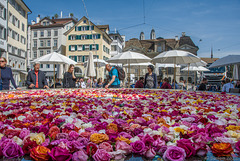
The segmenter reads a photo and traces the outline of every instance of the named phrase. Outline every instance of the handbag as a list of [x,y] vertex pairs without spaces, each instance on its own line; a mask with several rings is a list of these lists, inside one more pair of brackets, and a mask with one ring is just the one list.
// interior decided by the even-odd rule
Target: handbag
[[1,72],[1,68],[0,70],[0,90],[2,90],[2,83]]

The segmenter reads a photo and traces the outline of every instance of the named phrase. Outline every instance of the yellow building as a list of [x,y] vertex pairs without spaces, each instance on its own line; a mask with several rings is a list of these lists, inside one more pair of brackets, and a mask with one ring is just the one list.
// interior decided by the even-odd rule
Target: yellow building
[[21,0],[9,0],[8,3],[8,24],[7,51],[7,55],[8,63],[12,68],[14,78],[16,82],[16,84],[21,86],[22,83],[25,82],[27,69],[26,63],[27,55],[27,37],[28,17],[28,13],[31,12],[30,10],[25,3]]
[[[88,60],[89,52],[92,52],[95,58],[106,60],[110,58],[111,57],[110,52],[111,44],[112,40],[109,36],[108,34],[109,30],[109,26],[107,25],[96,25],[94,24],[85,17],[82,17],[70,30],[65,33],[66,37],[67,37],[66,46],[66,55],[70,58],[76,61],[77,63],[75,70],[75,74],[79,77],[84,75],[84,65],[83,67],[84,62]],[[104,78],[104,67],[99,68],[95,71],[97,71],[97,78]]]

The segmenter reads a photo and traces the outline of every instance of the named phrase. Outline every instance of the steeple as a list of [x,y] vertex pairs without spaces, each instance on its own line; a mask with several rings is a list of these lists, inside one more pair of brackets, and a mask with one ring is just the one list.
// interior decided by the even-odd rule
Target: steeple
[[140,35],[140,40],[145,40],[145,37],[144,32],[141,32]]
[[150,35],[150,39],[156,39],[155,31],[156,30],[152,29]]

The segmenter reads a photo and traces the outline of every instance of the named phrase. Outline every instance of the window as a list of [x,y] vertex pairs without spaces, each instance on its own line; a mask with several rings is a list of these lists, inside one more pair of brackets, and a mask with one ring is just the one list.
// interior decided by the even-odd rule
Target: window
[[57,47],[58,43],[58,40],[56,38],[54,41],[54,47]]
[[47,54],[50,54],[51,51],[49,50],[47,50]]
[[41,31],[41,32],[40,36],[43,37],[44,37],[44,31]]
[[90,56],[86,55],[85,57],[85,61],[88,61],[88,57]]
[[40,41],[40,46],[43,47],[43,40]]
[[100,34],[93,34],[92,37],[92,39],[100,39]]
[[47,40],[47,46],[50,47],[51,45],[51,40]]
[[37,31],[34,31],[34,37],[37,37]]
[[20,57],[21,55],[21,50],[19,49],[17,49],[17,53]]
[[37,40],[34,40],[34,47],[37,47]]
[[48,36],[51,36],[51,31],[48,31]]
[[49,23],[49,22],[47,22],[46,24],[48,27]]
[[78,56],[77,58],[77,62],[82,62],[83,61],[82,57],[83,58],[82,56]]
[[162,46],[160,44],[157,48],[157,50],[158,52],[162,52]]
[[10,36],[11,38],[12,34],[12,29],[8,28],[8,36]]
[[40,51],[40,57],[43,56],[43,51]]
[[87,23],[87,21],[85,20],[83,20],[83,23]]
[[54,32],[54,36],[58,36],[58,30],[55,30]]
[[86,51],[89,50],[90,50],[90,45],[84,45]]
[[22,30],[24,33],[25,29],[25,26],[22,22]]
[[87,40],[87,35],[81,35],[81,39],[85,40],[86,38]]
[[26,40],[22,35],[21,38],[21,43],[26,44]]
[[46,26],[46,22],[43,22],[43,26]]
[[111,51],[117,51],[117,45],[112,45],[111,47]]
[[92,50],[96,50],[97,49],[97,45],[95,44],[92,45]]
[[33,57],[36,58],[37,58],[37,52],[35,50],[34,53]]
[[3,8],[5,7],[0,4],[0,17],[5,20],[6,20],[6,8]]
[[75,56],[69,56],[69,58],[75,61]]
[[46,64],[46,68],[50,68],[50,64]]
[[104,44],[103,47],[103,51],[106,52],[106,48]]
[[76,40],[76,35],[70,35],[69,38],[69,40]]
[[43,68],[43,64],[40,64],[40,68]]
[[71,51],[75,51],[75,45],[71,45]]
[[83,50],[83,46],[82,45],[78,45],[77,51],[78,49],[78,51],[82,51]]
[[6,29],[4,27],[0,26],[0,39],[4,39],[5,41],[6,37]]

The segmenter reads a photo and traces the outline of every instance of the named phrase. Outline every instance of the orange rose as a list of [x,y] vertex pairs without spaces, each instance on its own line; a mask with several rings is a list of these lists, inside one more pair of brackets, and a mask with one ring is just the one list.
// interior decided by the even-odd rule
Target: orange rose
[[89,138],[91,134],[90,132],[83,132],[79,135],[82,137]]
[[57,134],[60,133],[60,129],[56,126],[52,126],[49,131],[49,136],[54,139],[55,139]]
[[110,123],[107,127],[107,129],[112,130],[114,130],[116,133],[118,130],[118,128],[116,124],[112,123]]
[[108,135],[104,134],[101,134],[95,133],[90,136],[90,141],[97,144],[101,143],[105,141],[108,141],[109,139]]
[[32,158],[36,161],[48,161],[50,158],[51,157],[47,154],[51,152],[51,150],[43,146],[38,146],[36,147],[35,147],[31,149],[30,150],[30,154],[31,158]]
[[212,147],[211,146],[212,152],[213,154],[217,156],[231,156],[231,154],[233,151],[233,150],[230,143],[214,143]]
[[130,140],[124,137],[120,136],[121,137],[116,138],[116,141],[123,141],[127,143],[128,144],[132,143],[131,142]]

